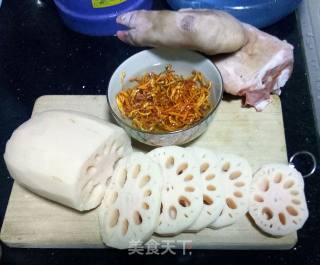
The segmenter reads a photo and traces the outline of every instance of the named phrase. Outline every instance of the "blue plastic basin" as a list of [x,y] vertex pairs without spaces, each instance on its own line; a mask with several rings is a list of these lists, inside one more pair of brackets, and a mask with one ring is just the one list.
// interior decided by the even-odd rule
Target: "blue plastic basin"
[[238,19],[242,21],[253,25],[259,28],[262,28],[272,24],[278,21],[282,18],[286,16],[294,10],[302,0],[166,0],[173,9],[188,8],[211,8],[216,9],[223,10],[238,18]]
[[[66,26],[73,30],[84,34],[96,36],[101,36],[114,35],[116,31],[124,28],[116,23],[116,18],[119,14],[133,10],[144,9],[150,9],[152,6],[153,0],[126,0],[123,2],[112,6],[95,8],[92,0],[54,0],[60,15]],[[107,3],[108,0],[100,1]],[[113,1],[109,1],[109,3]]]

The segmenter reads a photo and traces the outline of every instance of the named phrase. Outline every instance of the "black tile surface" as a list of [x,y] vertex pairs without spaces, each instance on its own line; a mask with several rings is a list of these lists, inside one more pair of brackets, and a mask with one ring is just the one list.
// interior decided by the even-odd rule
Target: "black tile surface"
[[[113,37],[88,37],[73,32],[65,28],[61,21],[51,0],[4,0],[0,12],[0,152],[4,151],[5,143],[14,129],[30,116],[34,102],[40,95],[57,94],[104,94],[111,74],[122,61],[141,49],[127,46]],[[306,180],[306,194],[310,211],[310,216],[303,229],[299,233],[299,241],[294,249],[286,251],[193,251],[191,256],[176,255],[154,256],[128,256],[127,251],[105,250],[96,250],[16,249],[3,247],[3,256],[0,263],[5,264],[95,264],[146,263],[161,264],[168,263],[188,264],[192,263],[203,264],[283,264],[320,264],[320,224],[319,189],[320,176],[318,172]],[[300,39],[294,14],[266,29],[270,33],[287,40],[295,46],[295,66],[293,75],[286,87],[281,98],[285,125],[288,157],[297,151],[306,150],[315,154],[318,159],[319,148],[317,141],[318,134],[315,129],[310,97]],[[1,157],[0,162],[0,226],[3,220],[7,203],[11,189],[12,182]],[[155,1],[155,8],[168,8],[164,1]]]

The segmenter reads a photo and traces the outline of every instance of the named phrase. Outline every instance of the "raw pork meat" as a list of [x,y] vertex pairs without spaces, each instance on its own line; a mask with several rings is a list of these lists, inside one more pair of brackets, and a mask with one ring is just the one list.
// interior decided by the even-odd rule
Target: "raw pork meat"
[[233,52],[240,49],[247,41],[245,31],[241,23],[229,14],[220,11],[198,10],[185,9],[176,12],[172,11],[135,11],[123,14],[117,17],[117,22],[130,28],[126,31],[118,31],[117,35],[119,39],[132,45],[139,46],[161,47],[186,48],[196,50],[210,55]]
[[293,46],[288,43],[257,29],[250,25],[244,24],[246,29],[249,41],[243,48],[236,52],[231,54],[220,56],[216,56],[212,58],[221,72],[224,82],[224,90],[231,94],[245,97],[245,105],[253,106],[259,111],[264,109],[271,101],[270,94],[273,93],[280,94],[280,88],[284,86],[292,73],[293,65]]

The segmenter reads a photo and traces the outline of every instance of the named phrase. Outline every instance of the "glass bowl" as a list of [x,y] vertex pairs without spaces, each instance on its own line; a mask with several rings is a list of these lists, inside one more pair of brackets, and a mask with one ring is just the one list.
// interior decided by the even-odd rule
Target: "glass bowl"
[[[198,53],[186,50],[164,49],[157,48],[155,49],[145,50],[134,55],[129,58],[120,65],[113,74],[108,85],[107,96],[108,104],[111,114],[119,125],[133,138],[145,144],[153,146],[158,146],[179,145],[187,143],[193,140],[202,134],[206,130],[213,119],[223,95],[223,84],[221,75],[217,68],[209,59]],[[176,73],[185,76],[189,76],[193,70],[201,71],[207,80],[212,81],[213,85],[211,89],[210,98],[213,107],[206,116],[199,121],[186,128],[175,131],[167,132],[149,132],[141,130],[132,126],[131,121],[123,116],[119,110],[116,101],[116,96],[120,90],[127,88],[133,84],[128,81],[132,78],[139,76],[152,71],[158,73],[164,70],[167,64],[171,64]]]

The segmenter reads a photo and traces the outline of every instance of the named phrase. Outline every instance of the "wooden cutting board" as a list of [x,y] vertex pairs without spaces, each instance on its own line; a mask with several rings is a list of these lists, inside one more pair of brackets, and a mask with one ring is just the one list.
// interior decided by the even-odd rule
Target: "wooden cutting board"
[[[97,209],[87,213],[80,213],[37,196],[15,183],[14,183],[2,228],[0,237],[3,242],[9,246],[16,247],[63,248],[100,248],[104,247],[99,235],[97,213]],[[287,162],[287,156],[280,99],[274,95],[272,104],[263,112],[257,112],[251,108],[240,108],[241,100],[223,101],[220,106],[214,120],[207,131],[190,145],[210,148],[216,151],[230,152],[246,157],[255,171],[263,164],[273,162]],[[293,247],[297,240],[297,234],[294,233],[282,238],[274,238],[264,235],[256,229],[246,215],[239,222],[232,226],[218,230],[206,229],[198,233],[184,233],[168,239],[178,248],[182,248],[183,240],[192,240],[192,248],[197,249],[288,249]],[[98,116],[106,120],[111,120],[105,96],[43,96],[38,99],[34,106],[33,113],[54,109],[65,109],[81,111]],[[133,144],[135,149],[146,151],[151,148],[135,142]],[[167,238],[153,237],[159,244]]]

